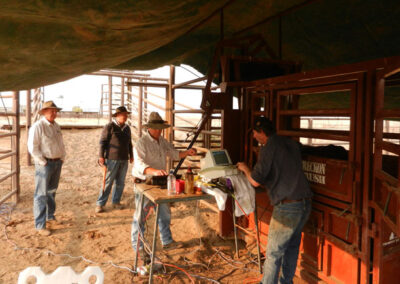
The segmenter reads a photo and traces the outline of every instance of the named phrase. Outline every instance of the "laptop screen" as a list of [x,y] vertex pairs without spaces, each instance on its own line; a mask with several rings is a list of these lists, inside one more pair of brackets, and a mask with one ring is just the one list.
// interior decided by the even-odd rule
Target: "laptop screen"
[[222,150],[220,151],[213,151],[211,152],[213,156],[216,166],[229,165],[231,164],[229,159],[226,153],[226,151]]

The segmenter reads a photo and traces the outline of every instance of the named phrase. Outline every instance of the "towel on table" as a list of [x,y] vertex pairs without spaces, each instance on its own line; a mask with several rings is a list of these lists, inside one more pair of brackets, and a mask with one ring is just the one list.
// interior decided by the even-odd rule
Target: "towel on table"
[[[241,173],[237,175],[226,176],[227,179],[228,177],[231,181],[234,189],[234,193],[237,201],[240,205],[245,213],[247,215],[255,211],[255,190],[247,179],[244,174]],[[235,201],[235,216],[239,217],[240,216],[244,215],[242,211],[239,207]]]
[[205,186],[202,186],[202,191],[214,196],[217,204],[217,206],[220,211],[224,211],[227,198],[228,195],[219,189],[217,188],[213,188]]

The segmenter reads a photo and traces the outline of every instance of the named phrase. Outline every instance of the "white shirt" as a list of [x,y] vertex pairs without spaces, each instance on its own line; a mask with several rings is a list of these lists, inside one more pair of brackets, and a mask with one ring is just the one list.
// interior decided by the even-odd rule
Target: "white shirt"
[[134,163],[132,171],[132,175],[136,177],[141,179],[145,179],[144,170],[149,167],[160,170],[166,170],[166,158],[167,156],[178,161],[179,157],[179,151],[174,148],[174,146],[161,136],[160,136],[158,141],[150,136],[148,132],[138,140],[135,146],[134,151]]
[[56,122],[51,123],[44,117],[33,124],[29,131],[28,144],[28,150],[33,157],[36,163],[40,165],[44,165],[47,163],[46,158],[53,159],[59,158],[64,161],[66,154],[60,127]]

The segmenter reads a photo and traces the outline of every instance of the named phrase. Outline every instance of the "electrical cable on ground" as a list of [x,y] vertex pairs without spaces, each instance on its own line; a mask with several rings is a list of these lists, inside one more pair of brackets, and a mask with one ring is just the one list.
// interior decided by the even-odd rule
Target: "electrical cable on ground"
[[[0,213],[4,221],[4,228],[3,226],[4,235],[6,239],[6,241],[13,245],[14,249],[14,250],[29,251],[37,252],[41,254],[43,253],[49,255],[64,257],[67,257],[73,259],[77,259],[81,260],[90,264],[103,265],[108,265],[121,269],[127,270],[132,273],[134,273],[135,272],[131,269],[125,266],[116,265],[115,263],[111,261],[105,262],[99,262],[93,261],[84,257],[85,256],[73,256],[69,254],[65,253],[56,253],[50,250],[46,250],[35,248],[28,248],[20,247],[13,241],[8,237],[7,230],[8,223],[10,222],[11,216],[12,211],[14,208],[5,204],[1,204],[0,207]],[[8,213],[8,217],[7,218],[3,218],[3,213]],[[5,212],[4,206],[5,207],[9,207],[8,212]]]
[[[120,269],[126,270],[133,274],[138,274],[127,266],[118,265],[111,261],[103,262],[99,262],[91,260],[83,256],[75,256],[65,253],[56,253],[50,250],[34,248],[29,248],[19,247],[17,243],[11,240],[8,236],[7,231],[7,227],[10,223],[12,212],[14,210],[14,206],[10,206],[6,203],[0,204],[0,215],[1,219],[4,224],[3,231],[7,242],[13,245],[14,250],[29,251],[36,252],[40,254],[44,254],[62,257],[66,257],[71,259],[83,261],[92,265],[111,266]],[[226,263],[234,268],[228,274],[224,274],[221,279],[228,276],[238,269],[246,271],[258,271],[244,267],[239,267],[231,263],[240,264],[246,266],[243,262],[230,259],[217,249],[214,248],[215,252],[208,262],[207,266],[203,264],[202,266],[209,270],[212,261],[218,254]],[[220,284],[219,280],[217,280],[203,276],[192,274],[186,271],[186,270],[179,266],[163,262],[161,259],[155,256],[155,262],[163,265],[165,274],[166,272],[165,266],[171,267],[177,269],[179,273],[183,273],[194,283],[194,278],[210,281],[211,282]],[[140,229],[139,237],[142,236],[141,240],[145,249],[151,252],[150,246],[144,238]],[[198,249],[200,249],[202,243],[201,238],[201,233],[198,225],[199,241],[199,245]],[[196,204],[196,216],[199,217],[198,201]],[[147,220],[152,209],[149,209],[145,218]],[[190,261],[186,260],[184,261],[188,262]]]

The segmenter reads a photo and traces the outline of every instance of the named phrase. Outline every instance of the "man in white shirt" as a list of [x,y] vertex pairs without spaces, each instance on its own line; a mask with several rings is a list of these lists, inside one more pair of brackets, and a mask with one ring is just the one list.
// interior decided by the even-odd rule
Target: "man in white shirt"
[[[134,149],[134,165],[132,171],[136,183],[144,182],[147,176],[163,176],[167,175],[166,168],[166,158],[167,156],[175,160],[188,156],[192,156],[197,153],[194,148],[184,151],[177,151],[174,146],[161,136],[163,129],[170,127],[161,117],[157,112],[152,112],[149,117],[148,123],[144,125],[147,129],[147,133],[140,138],[137,142]],[[162,245],[164,249],[168,249],[181,247],[183,245],[174,241],[170,229],[171,214],[169,205],[162,203],[159,207],[159,213],[158,223],[160,231]],[[140,226],[142,236],[144,232],[144,221],[149,210],[154,204],[144,197],[143,209],[139,227],[138,221],[139,215],[139,210],[135,211],[132,226],[131,237],[133,250],[137,250],[137,234]],[[139,195],[135,190],[135,204],[137,209],[139,208]],[[142,249],[142,245],[140,242],[139,249]]]
[[55,220],[54,212],[56,208],[55,197],[61,173],[62,164],[66,154],[60,127],[55,121],[57,114],[61,109],[56,106],[53,101],[48,101],[44,103],[40,113],[44,116],[32,125],[29,131],[28,144],[28,150],[34,159],[35,163],[35,187],[33,208],[35,221],[35,227],[39,234],[46,236],[50,235],[51,231],[46,228],[46,219],[49,221]]

